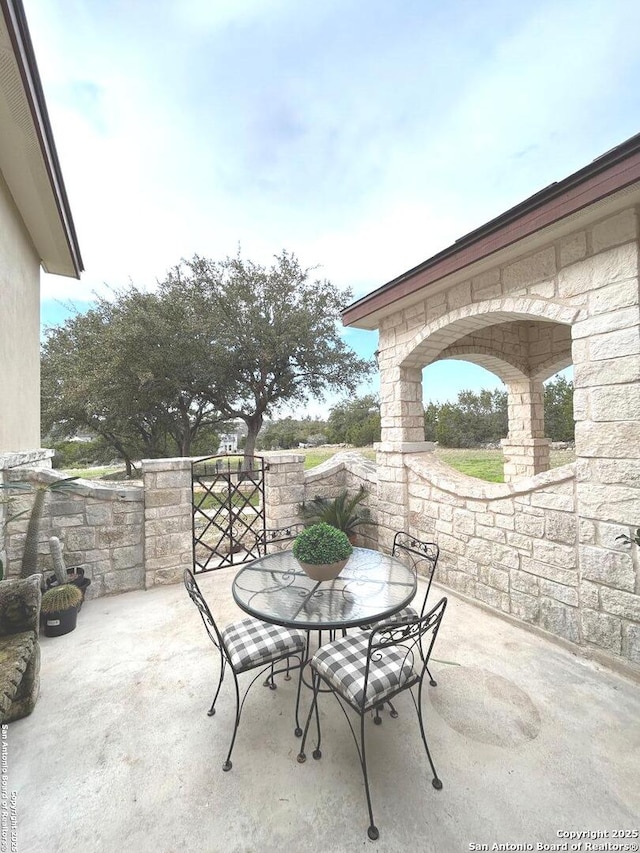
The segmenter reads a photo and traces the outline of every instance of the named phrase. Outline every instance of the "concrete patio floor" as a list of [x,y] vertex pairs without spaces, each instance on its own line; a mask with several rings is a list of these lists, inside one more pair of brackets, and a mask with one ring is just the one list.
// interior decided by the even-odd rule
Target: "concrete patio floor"
[[[76,631],[61,638],[42,638],[41,694],[33,715],[8,726],[8,791],[17,791],[18,853],[130,851],[134,853],[242,853],[354,851],[369,847],[382,853],[414,850],[448,852],[489,849],[495,844],[561,845],[569,832],[609,832],[637,829],[640,812],[640,685],[539,636],[451,596],[433,656],[459,664],[432,663],[438,687],[424,689],[426,735],[444,788],[434,791],[410,696],[396,702],[400,717],[367,726],[373,808],[381,839],[369,842],[364,788],[354,743],[335,699],[325,695],[321,704],[323,732],[322,760],[297,764],[299,741],[293,734],[294,681],[279,680],[276,692],[256,684],[247,700],[229,774],[221,771],[232,728],[232,683],[225,680],[215,717],[207,717],[219,660],[182,585],[87,601],[80,614]],[[232,569],[198,579],[221,625],[242,616],[231,598]]]

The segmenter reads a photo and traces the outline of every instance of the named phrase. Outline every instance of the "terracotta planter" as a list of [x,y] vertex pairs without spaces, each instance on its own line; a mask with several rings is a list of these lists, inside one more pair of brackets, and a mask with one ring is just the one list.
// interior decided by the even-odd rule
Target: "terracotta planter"
[[338,562],[327,564],[309,564],[298,560],[301,567],[310,578],[317,581],[325,581],[332,580],[338,577],[340,573],[348,561],[348,558]]

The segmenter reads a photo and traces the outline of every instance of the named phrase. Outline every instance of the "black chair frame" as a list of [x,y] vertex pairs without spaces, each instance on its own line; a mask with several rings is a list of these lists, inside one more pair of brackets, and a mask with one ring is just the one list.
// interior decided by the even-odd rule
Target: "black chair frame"
[[[433,775],[432,786],[439,791],[443,785],[437,774],[428,746],[424,728],[422,709],[422,692],[424,675],[428,670],[428,662],[448,601],[444,596],[427,614],[413,620],[374,628],[369,635],[366,665],[364,677],[363,702],[359,705],[339,694],[329,680],[312,666],[314,695],[305,726],[300,752],[297,759],[300,764],[306,762],[305,746],[311,719],[315,713],[317,733],[317,743],[312,755],[315,760],[321,759],[321,732],[318,705],[318,696],[322,682],[334,695],[349,725],[357,750],[364,779],[369,821],[368,835],[371,840],[378,840],[379,832],[374,821],[367,767],[365,744],[365,719],[368,712],[376,709],[380,703],[380,699],[367,703],[366,698],[371,663],[382,650],[391,647],[402,647],[406,652],[402,663],[408,662],[419,671],[413,670],[413,675],[397,689],[385,695],[382,701],[386,702],[404,691],[409,690],[418,718],[421,737]],[[347,711],[348,706],[360,716],[360,736],[359,740]],[[417,701],[412,688],[418,685]]]
[[[225,675],[227,665],[233,676],[235,689],[236,709],[233,734],[226,759],[222,766],[223,771],[229,771],[232,767],[231,756],[234,746],[244,704],[251,688],[256,681],[266,673],[270,673],[264,684],[272,690],[278,689],[273,677],[284,672],[288,676],[291,668],[302,670],[304,650],[299,655],[288,653],[275,657],[265,665],[259,664],[238,669],[233,666],[231,658],[217,625],[192,573],[189,569],[185,569],[183,577],[186,589],[198,610],[209,637],[218,651],[220,658],[220,671],[218,683],[212,703],[207,713],[209,717],[215,715],[215,707]],[[241,701],[238,675],[259,667],[259,671],[248,684]],[[299,678],[296,699],[296,720],[297,720],[301,686],[301,680]],[[275,664],[283,662],[283,669],[275,669]],[[290,658],[296,658],[297,664],[291,667]]]

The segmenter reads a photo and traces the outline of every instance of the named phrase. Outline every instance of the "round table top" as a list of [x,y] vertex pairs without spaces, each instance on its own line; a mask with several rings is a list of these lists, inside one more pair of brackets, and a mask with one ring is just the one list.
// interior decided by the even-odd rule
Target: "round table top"
[[289,627],[311,630],[339,629],[371,623],[393,615],[407,605],[414,597],[417,586],[415,573],[397,558],[369,549],[355,548],[338,579],[320,582],[309,579],[290,550],[274,553],[258,559],[240,569],[233,582],[233,596],[239,607],[249,614],[265,621]]

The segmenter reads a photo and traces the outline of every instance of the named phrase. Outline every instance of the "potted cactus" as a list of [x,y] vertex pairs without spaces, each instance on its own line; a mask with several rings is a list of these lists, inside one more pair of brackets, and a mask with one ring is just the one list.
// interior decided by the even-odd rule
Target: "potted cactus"
[[67,583],[71,583],[78,587],[82,594],[82,602],[84,599],[86,590],[92,581],[84,576],[84,569],[81,567],[75,567],[67,568],[65,563],[62,549],[62,545],[58,537],[52,536],[49,540],[54,570],[54,575],[50,575],[46,580],[46,586],[49,588]]
[[307,575],[314,580],[322,581],[335,579],[340,573],[346,564],[353,548],[346,534],[342,531],[326,523],[321,523],[312,525],[301,532],[293,542],[293,554]]
[[41,612],[43,616],[45,636],[60,636],[74,630],[76,626],[78,609],[82,601],[82,594],[79,588],[72,584],[63,584],[51,588],[42,595]]

